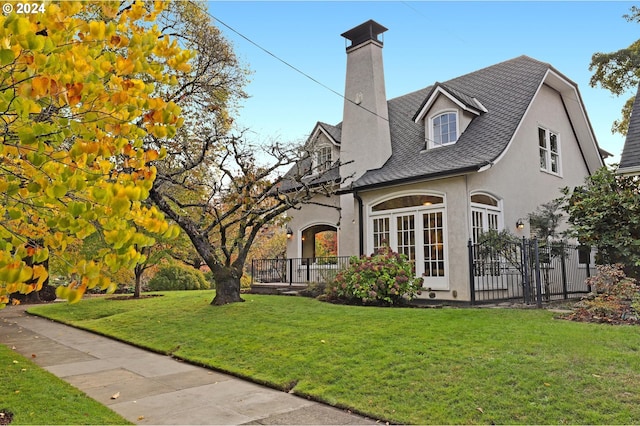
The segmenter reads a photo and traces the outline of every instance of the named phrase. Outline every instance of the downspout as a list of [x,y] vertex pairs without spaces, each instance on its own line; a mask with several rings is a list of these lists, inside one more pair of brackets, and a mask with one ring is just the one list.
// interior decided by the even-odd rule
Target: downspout
[[361,256],[364,254],[363,223],[363,200],[355,190],[353,193],[354,198],[358,201],[358,222],[359,256]]

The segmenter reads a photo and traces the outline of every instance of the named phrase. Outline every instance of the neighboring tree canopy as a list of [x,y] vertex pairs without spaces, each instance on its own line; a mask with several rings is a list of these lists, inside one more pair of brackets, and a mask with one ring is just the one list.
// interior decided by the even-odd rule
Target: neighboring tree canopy
[[574,189],[565,188],[563,191],[568,200],[563,208],[569,215],[568,220],[571,225],[570,235],[578,238],[579,243],[598,248],[596,260],[598,264],[610,264],[621,263],[625,265],[627,274],[634,277],[640,276],[640,189],[638,178],[618,174],[613,170],[603,167],[586,179],[585,184]]
[[[0,17],[0,125],[0,302],[1,307],[11,292],[27,293],[39,288],[47,278],[46,269],[39,264],[52,255],[59,256],[73,282],[58,293],[72,301],[78,300],[88,287],[114,288],[101,271],[105,266],[117,271],[121,267],[131,268],[145,258],[140,249],[153,243],[153,238],[136,230],[136,225],[154,233],[169,235],[176,234],[158,210],[142,203],[151,189],[158,170],[151,163],[165,155],[159,144],[154,147],[143,146],[144,139],[151,135],[158,141],[174,135],[182,122],[180,108],[170,100],[157,95],[157,86],[167,87],[178,83],[174,72],[188,72],[191,55],[149,23],[155,20],[162,9],[161,2],[101,2],[45,2],[42,13],[26,15],[11,14]],[[66,258],[66,246],[98,232],[109,247],[94,259]]]
[[[618,96],[630,90],[634,90],[634,95],[640,81],[640,40],[637,40],[627,47],[611,53],[595,53],[592,58],[589,70],[594,72],[589,84],[594,87],[599,84],[604,88]],[[632,96],[625,104],[622,111],[622,118],[614,122],[612,128],[612,132],[618,132],[624,135],[627,133],[630,114],[635,96]],[[630,22],[640,23],[640,8],[633,6],[630,11],[630,14],[624,15],[625,19]]]

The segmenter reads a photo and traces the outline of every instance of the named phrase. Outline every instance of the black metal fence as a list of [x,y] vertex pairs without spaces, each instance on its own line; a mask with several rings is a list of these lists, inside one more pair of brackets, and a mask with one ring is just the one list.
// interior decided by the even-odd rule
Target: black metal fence
[[569,244],[563,241],[550,243],[524,238],[518,241],[489,240],[476,244],[468,243],[471,304],[498,301],[519,300],[526,304],[535,304],[540,307],[544,301],[573,298],[591,291],[584,282],[591,274],[591,260],[593,256],[589,247]]
[[252,259],[251,268],[252,284],[257,283],[305,284],[315,282],[326,282],[331,281],[340,270],[348,266],[350,257],[346,256],[341,256],[337,257],[296,258],[282,259]]

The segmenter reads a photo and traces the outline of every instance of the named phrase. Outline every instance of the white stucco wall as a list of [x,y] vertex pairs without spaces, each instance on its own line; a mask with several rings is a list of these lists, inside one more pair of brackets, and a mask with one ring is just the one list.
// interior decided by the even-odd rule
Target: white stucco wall
[[[294,209],[289,210],[287,214],[290,219],[287,225],[293,232],[292,236],[287,242],[286,253],[288,258],[302,258],[302,231],[312,226],[324,224],[336,226],[340,219],[340,215],[339,210],[334,207],[339,207],[339,197],[335,195],[330,197],[322,196],[318,195],[311,200],[322,205],[312,204],[306,204],[301,206],[300,210]],[[337,237],[340,243],[340,232]]]
[[[365,255],[373,251],[371,243],[370,215],[372,205],[400,194],[418,194],[431,193],[444,196],[446,209],[447,285],[430,292],[424,292],[421,298],[429,299],[466,301],[470,300],[467,244],[471,235],[470,197],[473,192],[484,192],[492,195],[502,201],[503,220],[504,228],[519,236],[529,236],[529,227],[525,218],[539,206],[560,196],[560,188],[567,186],[571,187],[581,184],[589,173],[559,94],[553,88],[542,86],[505,153],[487,170],[465,175],[359,192],[363,202],[364,221],[362,225]],[[287,257],[301,257],[301,230],[320,224],[339,224],[338,239],[338,256],[358,255],[359,248],[358,204],[353,194],[348,193],[340,196],[318,197],[317,201],[340,207],[340,211],[333,208],[310,205],[288,212],[291,219],[289,226],[295,233],[287,244]],[[540,171],[538,135],[539,125],[559,135],[561,170],[560,176]],[[434,103],[432,112],[454,107],[452,102],[443,97]],[[460,130],[464,129],[473,117],[468,113],[460,114]],[[515,225],[519,218],[525,219],[525,230],[516,230]],[[574,126],[587,126],[585,122],[573,122]],[[427,278],[424,288],[431,287]],[[587,152],[586,156],[593,156],[594,152]]]
[[[448,278],[446,288],[437,287],[441,289],[433,292],[437,299],[458,300],[469,300],[469,282],[467,257],[467,243],[469,236],[468,221],[468,209],[466,180],[465,176],[454,177],[404,185],[384,189],[362,192],[361,194],[366,215],[364,227],[365,243],[365,253],[370,255],[373,250],[370,237],[371,233],[369,216],[372,206],[386,199],[392,198],[399,194],[429,194],[444,196],[446,225],[447,273]],[[424,286],[426,288],[434,287],[426,277]],[[429,298],[429,292],[423,292],[420,298]]]
[[347,50],[347,64],[341,142],[341,159],[343,163],[340,168],[341,176],[348,179],[346,185],[350,184],[364,174],[367,170],[381,167],[391,155],[391,147],[382,53],[382,45],[374,41],[369,41]]
[[[529,236],[529,227],[526,221],[528,214],[535,211],[537,207],[560,196],[560,187],[580,185],[589,173],[582,158],[577,141],[558,93],[549,87],[543,86],[534,101],[505,154],[488,170],[461,176],[397,186],[359,193],[364,203],[365,220],[363,225],[366,255],[371,253],[370,209],[372,205],[398,194],[420,193],[431,192],[445,196],[447,235],[448,287],[431,292],[436,299],[469,301],[468,242],[471,236],[470,197],[473,192],[484,192],[494,196],[502,201],[503,221],[504,227],[517,236]],[[538,135],[538,125],[558,134],[560,142],[561,175],[557,176],[540,170]],[[452,106],[447,99],[434,104],[433,112]],[[520,218],[525,219],[525,230],[516,230],[515,223]],[[429,292],[424,292],[421,298],[430,298]],[[425,287],[430,287],[427,279]]]
[[[506,229],[519,236],[529,236],[530,230],[526,219],[529,213],[534,212],[538,206],[561,196],[560,188],[567,186],[572,187],[581,184],[588,175],[588,171],[579,149],[577,141],[558,93],[547,86],[543,86],[531,106],[506,153],[494,166],[487,171],[470,175],[469,180],[469,191],[484,190],[503,200],[504,222]],[[560,146],[561,176],[540,171],[538,132],[539,125],[559,134]],[[525,229],[519,231],[514,227],[519,218],[525,219]]]

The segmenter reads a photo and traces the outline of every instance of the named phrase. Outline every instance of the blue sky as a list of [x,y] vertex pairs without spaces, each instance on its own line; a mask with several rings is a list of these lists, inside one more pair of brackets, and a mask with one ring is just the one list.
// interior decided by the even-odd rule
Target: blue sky
[[[599,2],[456,1],[208,1],[209,13],[271,54],[267,53],[220,23],[218,24],[240,59],[253,72],[246,90],[251,97],[242,102],[235,120],[239,127],[249,129],[251,138],[257,142],[275,139],[290,142],[304,141],[318,120],[335,125],[341,121],[343,99],[334,92],[343,93],[346,62],[345,41],[340,34],[371,18],[389,29],[384,35],[384,62],[387,97],[390,99],[523,54],[548,63],[577,83],[600,146],[615,155],[613,161],[618,161],[625,138],[610,131],[612,122],[619,117],[622,106],[632,92],[617,98],[602,88],[589,86],[591,55],[596,52],[610,52],[626,47],[639,38],[639,26],[622,18],[634,3],[619,1]],[[305,76],[282,62],[286,62],[309,76]]]

